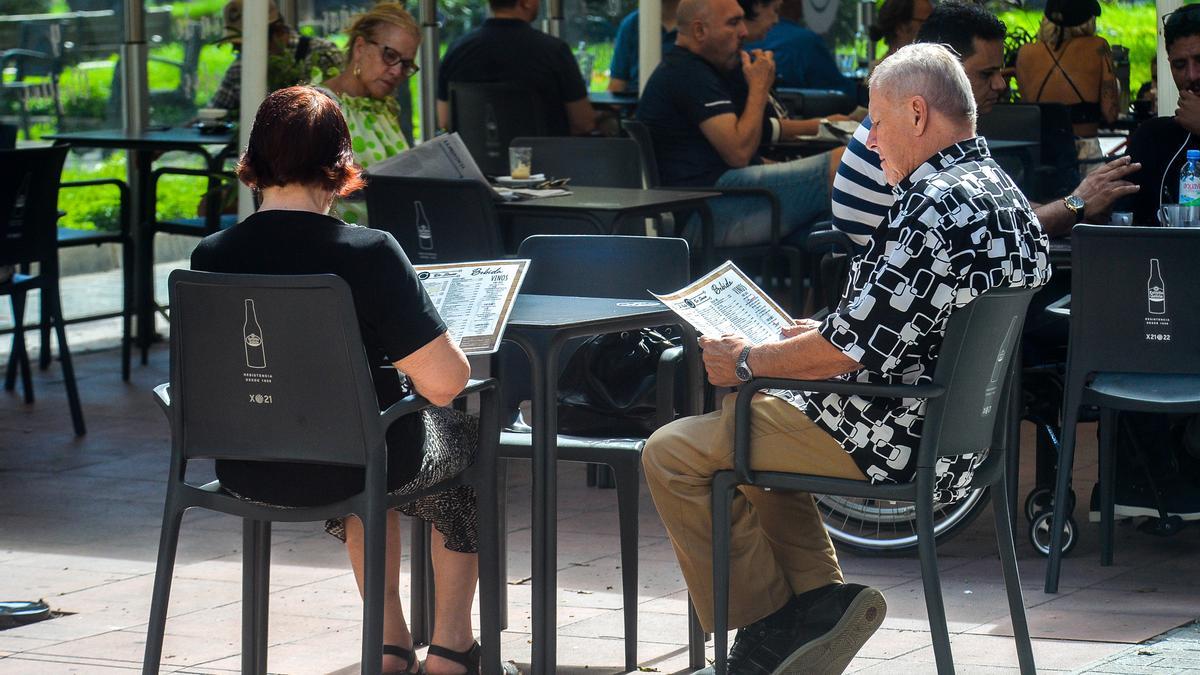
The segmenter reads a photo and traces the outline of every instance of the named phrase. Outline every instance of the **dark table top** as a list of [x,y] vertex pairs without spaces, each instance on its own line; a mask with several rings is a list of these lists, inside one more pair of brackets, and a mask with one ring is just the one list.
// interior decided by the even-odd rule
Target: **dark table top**
[[571,194],[559,196],[497,203],[498,210],[559,210],[566,209],[605,212],[624,212],[660,208],[669,209],[720,195],[715,192],[687,191],[655,188],[649,189],[570,186]]
[[231,130],[213,134],[201,133],[196,127],[176,127],[167,129],[153,128],[132,135],[121,129],[107,129],[59,133],[44,137],[51,140],[65,142],[78,146],[98,148],[117,148],[141,150],[163,150],[194,147],[206,145],[227,145],[236,139],[236,133]]
[[589,92],[588,98],[591,103],[599,105],[622,106],[637,106],[639,98],[636,93],[617,93],[605,91],[606,92]]
[[511,329],[546,329],[585,328],[591,325],[603,325],[607,323],[632,319],[644,319],[669,323],[677,321],[677,314],[656,300],[639,299],[591,298],[586,297],[527,294],[518,295],[507,325]]

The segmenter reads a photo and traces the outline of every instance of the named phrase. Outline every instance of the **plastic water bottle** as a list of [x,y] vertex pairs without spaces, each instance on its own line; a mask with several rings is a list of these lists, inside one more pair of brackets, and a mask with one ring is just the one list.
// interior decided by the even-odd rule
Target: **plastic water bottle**
[[1200,150],[1188,149],[1186,157],[1186,162],[1181,170],[1179,180],[1179,204],[1185,206],[1200,206]]

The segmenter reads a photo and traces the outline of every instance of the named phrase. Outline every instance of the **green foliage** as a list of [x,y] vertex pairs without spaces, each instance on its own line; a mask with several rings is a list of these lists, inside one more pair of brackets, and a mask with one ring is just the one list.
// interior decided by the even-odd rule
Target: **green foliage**
[[37,14],[49,12],[52,3],[48,0],[0,0],[0,15],[21,14]]
[[[118,190],[110,185],[60,189],[59,209],[67,214],[60,219],[60,226],[78,229],[118,230],[120,225],[120,203]],[[200,177],[180,176],[165,176],[157,183],[157,213],[160,218],[178,218],[195,217],[199,201],[206,188],[206,179]],[[63,182],[112,178],[126,180],[126,155],[122,150],[103,155],[98,159],[79,159],[73,156],[63,170],[62,177]],[[166,159],[165,164],[202,169],[202,163],[196,155],[181,153]]]

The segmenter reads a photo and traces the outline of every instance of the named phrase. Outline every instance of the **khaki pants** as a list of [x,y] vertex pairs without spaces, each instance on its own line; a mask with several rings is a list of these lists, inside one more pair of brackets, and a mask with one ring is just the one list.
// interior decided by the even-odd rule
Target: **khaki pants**
[[[793,595],[843,581],[835,551],[810,494],[740,486],[732,503],[731,574],[729,627],[741,627],[765,617],[782,607]],[[711,475],[733,467],[734,394],[724,398],[721,411],[675,421],[652,434],[643,452],[643,464],[650,490],[673,545],[702,626],[710,633],[713,628]],[[865,480],[865,476],[838,443],[797,408],[776,397],[758,395],[752,403],[751,467],[756,470],[782,471]]]

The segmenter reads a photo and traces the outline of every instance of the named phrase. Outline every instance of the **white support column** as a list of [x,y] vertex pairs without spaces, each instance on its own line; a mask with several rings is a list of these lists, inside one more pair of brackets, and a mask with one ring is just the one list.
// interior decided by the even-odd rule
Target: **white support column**
[[1172,77],[1165,49],[1165,38],[1163,34],[1162,17],[1184,5],[1182,0],[1157,0],[1156,5],[1157,65],[1157,103],[1159,116],[1173,116],[1178,104],[1179,93]]
[[[243,4],[242,27],[243,39],[240,58],[242,63],[241,78],[239,125],[239,150],[247,146],[252,125],[258,108],[267,95],[268,23],[267,2],[247,2]],[[239,185],[238,202],[238,216],[240,221],[255,212],[251,191],[243,185]]]
[[121,47],[121,72],[123,91],[122,121],[125,132],[131,134],[141,133],[149,124],[149,103],[147,74],[148,48],[145,37],[145,26],[143,0],[126,0],[124,4],[124,31],[125,39]]
[[547,16],[547,31],[550,35],[561,38],[562,36],[563,14],[563,0],[549,0]]
[[639,72],[638,92],[643,91],[650,76],[661,60],[662,48],[662,13],[661,0],[639,0],[639,19],[638,23],[639,35],[638,55]]
[[437,0],[419,0],[419,20],[421,25],[422,39],[419,55],[421,69],[420,73],[421,139],[428,140],[434,137],[437,129],[436,110],[436,94],[439,66],[439,25],[437,19]]

